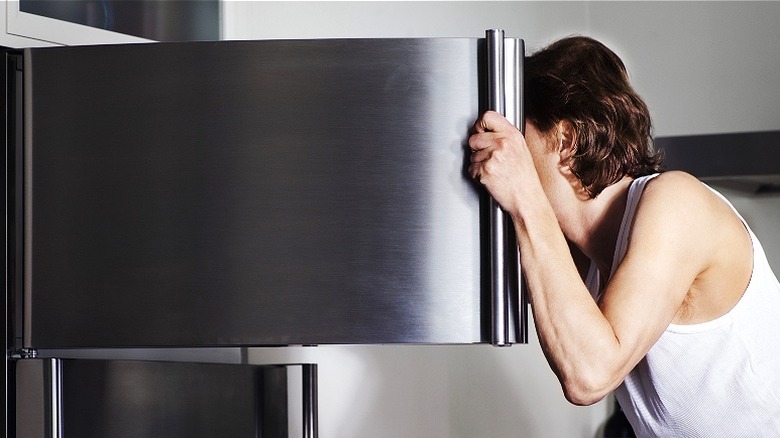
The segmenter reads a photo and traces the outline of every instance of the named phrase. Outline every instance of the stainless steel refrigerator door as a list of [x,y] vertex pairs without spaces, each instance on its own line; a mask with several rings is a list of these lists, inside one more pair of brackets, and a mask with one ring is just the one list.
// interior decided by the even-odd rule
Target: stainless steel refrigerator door
[[473,343],[490,341],[487,249],[481,241],[487,233],[486,196],[465,175],[468,133],[482,105],[484,39],[361,39],[334,40],[190,43],[32,49],[25,51],[25,87],[24,192],[15,206],[24,210],[25,346],[44,348],[123,346],[203,346],[350,343]]
[[25,359],[13,362],[16,392],[14,420],[17,438],[85,438],[208,437],[285,438],[292,437],[317,438],[316,413],[305,408],[313,402],[305,399],[305,394],[314,394],[316,407],[316,378],[316,365],[257,366],[166,362],[71,359]]

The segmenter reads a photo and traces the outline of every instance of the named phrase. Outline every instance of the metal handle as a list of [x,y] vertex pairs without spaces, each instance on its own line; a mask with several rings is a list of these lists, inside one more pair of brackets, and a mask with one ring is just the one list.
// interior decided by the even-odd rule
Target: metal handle
[[[498,346],[509,345],[508,334],[508,301],[505,251],[506,247],[506,238],[505,215],[496,201],[491,198],[490,203],[490,237],[491,259],[491,300],[492,322],[491,344]],[[505,93],[504,38],[504,31],[497,29],[486,30],[488,103],[488,109],[505,115],[506,111]]]
[[316,364],[302,364],[303,382],[303,438],[318,438],[318,377]]
[[[510,333],[514,335],[514,342],[524,344],[528,342],[528,297],[525,283],[522,278],[519,251],[512,221],[506,216],[506,240],[507,286],[510,314]],[[524,51],[524,40],[508,37],[505,41],[505,82],[506,118],[525,135],[525,117],[523,107],[524,98],[523,91]]]
[[[496,346],[507,346],[514,342],[527,343],[527,302],[525,292],[520,290],[521,283],[518,251],[512,221],[501,209],[495,200],[491,198],[490,203],[491,290],[492,329],[491,343]],[[486,31],[488,103],[488,109],[503,115],[511,122],[522,130],[524,118],[522,107],[522,80],[524,48],[522,39],[505,39],[504,30],[493,29]]]

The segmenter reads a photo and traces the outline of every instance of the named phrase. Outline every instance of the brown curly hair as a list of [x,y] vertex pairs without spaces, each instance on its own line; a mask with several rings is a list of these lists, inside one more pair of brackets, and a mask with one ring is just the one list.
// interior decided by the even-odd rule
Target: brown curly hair
[[575,130],[574,152],[568,164],[592,199],[605,188],[626,176],[637,177],[661,171],[662,155],[653,148],[651,119],[646,105],[630,85],[626,69],[620,58],[603,44],[589,37],[573,36],[558,41],[526,58],[524,83],[526,119],[531,121],[541,132],[547,133],[561,121],[568,120]]

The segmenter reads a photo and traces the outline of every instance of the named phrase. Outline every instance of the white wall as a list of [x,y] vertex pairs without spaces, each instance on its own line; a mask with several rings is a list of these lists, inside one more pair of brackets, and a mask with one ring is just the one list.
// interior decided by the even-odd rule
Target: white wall
[[588,8],[587,2],[510,2],[506,1],[448,2],[435,1],[431,2],[404,1],[400,2],[329,2],[325,1],[303,2],[261,2],[227,1],[223,4],[223,35],[225,39],[232,39],[374,37],[484,37],[486,29],[503,28],[509,36],[523,37],[529,46],[539,46],[555,38],[574,32],[586,32]]
[[[528,52],[568,34],[588,34],[604,41],[625,59],[636,88],[646,99],[654,117],[657,136],[780,129],[780,2],[298,2],[225,2],[223,11],[225,39],[368,37],[482,37],[486,28],[503,28],[509,36],[524,37]],[[250,351],[250,362],[307,361],[320,363],[320,431],[323,438],[348,437],[592,437],[608,412],[607,403],[582,409],[566,403],[533,335],[530,345],[500,349],[487,346],[323,346],[314,348],[258,349]],[[776,271],[780,265],[780,196],[754,196],[725,190],[765,244]]]
[[591,33],[620,52],[629,67],[637,91],[646,99],[652,112],[657,136],[772,130],[780,129],[780,19],[780,2],[591,2]]
[[621,55],[628,65],[635,87],[647,101],[659,136],[780,129],[780,2],[727,1],[723,2],[454,2],[228,2],[224,9],[224,35],[226,39],[282,38],[444,36],[482,37],[487,28],[504,28],[510,36],[524,37],[530,51],[567,34],[582,33],[601,39]]

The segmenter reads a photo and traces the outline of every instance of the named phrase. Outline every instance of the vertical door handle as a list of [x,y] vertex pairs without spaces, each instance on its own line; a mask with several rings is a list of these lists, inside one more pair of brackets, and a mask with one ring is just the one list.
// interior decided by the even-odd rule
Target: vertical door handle
[[303,438],[318,438],[318,376],[316,364],[302,364],[303,382]]
[[[496,201],[491,197],[489,209],[490,232],[491,300],[491,344],[498,346],[510,345],[508,326],[509,321],[505,248],[506,244],[506,238],[505,215]],[[488,109],[497,112],[502,115],[506,114],[505,86],[505,69],[504,60],[505,50],[503,30],[492,29],[486,31],[487,84],[488,88],[487,101]]]
[[[519,258],[514,230],[510,219],[502,210],[495,200],[490,198],[490,208],[491,297],[491,344],[498,346],[507,346],[514,342],[527,343],[527,313],[524,293],[520,293],[520,275]],[[524,49],[522,40],[514,39],[505,40],[504,30],[492,29],[486,31],[487,92],[487,101],[488,109],[505,116],[511,122],[522,129],[524,118],[522,110],[522,77]]]

